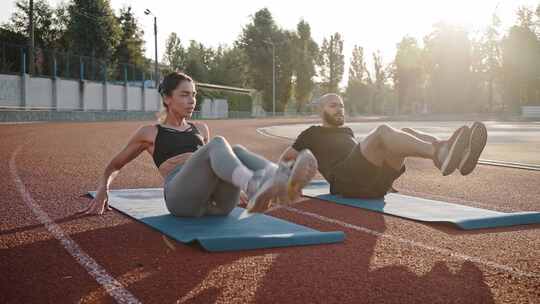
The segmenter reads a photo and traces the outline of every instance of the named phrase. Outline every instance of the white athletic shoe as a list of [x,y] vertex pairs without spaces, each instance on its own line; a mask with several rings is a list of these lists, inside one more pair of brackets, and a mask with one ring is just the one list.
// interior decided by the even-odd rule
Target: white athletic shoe
[[248,189],[247,193],[249,200],[246,210],[251,213],[258,212],[264,212],[268,210],[273,202],[276,204],[289,204],[295,201],[301,194],[301,190],[310,182],[317,172],[318,168],[317,161],[313,154],[308,150],[302,150],[299,154],[293,164],[285,163],[279,163],[277,168],[270,166],[262,170],[256,171],[252,179],[248,185]]
[[436,150],[433,160],[436,167],[440,169],[444,177],[454,172],[459,166],[465,151],[465,148],[468,146],[470,134],[470,129],[466,126],[462,126],[454,132],[452,136],[447,141],[435,142],[434,145]]
[[459,170],[462,175],[467,175],[471,173],[475,168],[478,162],[480,156],[486,145],[488,135],[486,126],[480,122],[474,122],[471,127],[470,136],[467,147],[464,154],[459,166]]
[[288,175],[278,174],[278,167],[277,169],[273,166],[269,166],[266,168],[261,170],[255,171],[253,176],[249,182],[247,191],[246,192],[249,200],[246,210],[251,213],[260,212],[264,212],[269,209],[271,200],[277,196],[281,187],[286,184]]
[[280,193],[276,201],[277,204],[290,204],[297,200],[301,196],[301,191],[313,178],[316,174],[318,169],[318,163],[311,151],[306,149],[301,151],[298,155],[293,164],[284,164],[284,166],[289,167],[289,175],[285,189],[281,188]]

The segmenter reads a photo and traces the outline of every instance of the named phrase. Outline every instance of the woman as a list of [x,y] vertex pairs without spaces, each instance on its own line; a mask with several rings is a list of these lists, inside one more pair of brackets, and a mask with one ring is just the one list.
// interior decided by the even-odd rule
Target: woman
[[102,177],[95,197],[87,208],[83,210],[86,214],[100,214],[109,209],[107,192],[111,183],[122,167],[134,159],[145,150],[151,155],[160,173],[164,178],[164,196],[167,208],[173,215],[198,217],[205,215],[225,215],[231,212],[238,202],[242,191],[246,194],[248,202],[248,212],[263,212],[268,209],[272,199],[282,197],[286,194],[292,199],[298,196],[302,187],[306,185],[316,173],[317,163],[311,152],[305,150],[301,158],[296,160],[294,166],[283,164],[277,165],[239,146],[231,147],[223,137],[218,136],[209,141],[210,133],[206,124],[201,122],[189,122],[196,105],[196,93],[194,80],[182,73],[174,72],[167,75],[160,85],[159,89],[164,107],[160,115],[159,124],[143,126],[136,131],[127,144],[108,164]]

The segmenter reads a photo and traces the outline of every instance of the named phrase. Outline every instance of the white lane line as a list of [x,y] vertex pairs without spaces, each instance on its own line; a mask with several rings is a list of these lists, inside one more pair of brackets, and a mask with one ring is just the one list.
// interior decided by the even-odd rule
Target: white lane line
[[477,257],[470,256],[452,251],[447,249],[437,247],[428,245],[418,242],[402,238],[397,236],[386,234],[363,227],[351,224],[338,220],[330,218],[314,213],[301,210],[288,206],[281,206],[282,208],[295,213],[315,218],[322,221],[338,225],[343,227],[362,232],[379,237],[385,238],[393,241],[411,246],[420,248],[456,258],[460,260],[468,261],[486,266],[491,268],[518,276],[531,277],[535,278],[540,277],[540,273],[527,272],[504,265],[493,262]]
[[276,139],[279,139],[291,142],[294,142],[294,139],[288,138],[288,137],[271,134],[271,133],[267,131],[267,128],[258,128],[257,127],[256,132],[264,136]]
[[33,199],[25,187],[20,177],[19,177],[15,159],[22,147],[22,145],[15,150],[11,157],[9,165],[11,173],[24,202],[34,214],[36,217],[47,229],[63,246],[66,251],[105,289],[105,291],[119,303],[141,303],[135,296],[128,291],[113,277],[91,257],[83,251],[77,243],[63,232],[63,231]]

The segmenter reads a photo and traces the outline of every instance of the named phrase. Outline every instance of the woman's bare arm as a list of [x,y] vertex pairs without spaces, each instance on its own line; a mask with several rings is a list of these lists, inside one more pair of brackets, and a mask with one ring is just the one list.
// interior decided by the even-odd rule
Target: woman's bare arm
[[138,129],[128,142],[124,148],[112,158],[106,167],[98,183],[98,187],[96,197],[91,201],[90,206],[81,211],[86,214],[102,214],[108,207],[108,197],[107,193],[110,185],[123,167],[137,157],[151,145],[152,145],[151,136],[153,126],[145,126]]
[[194,123],[194,124],[203,137],[203,140],[206,145],[209,141],[210,136],[210,132],[208,127],[205,123],[199,122]]

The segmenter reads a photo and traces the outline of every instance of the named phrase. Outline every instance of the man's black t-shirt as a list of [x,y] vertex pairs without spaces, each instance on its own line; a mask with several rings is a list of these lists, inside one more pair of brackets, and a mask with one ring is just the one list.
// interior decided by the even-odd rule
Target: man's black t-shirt
[[300,151],[304,149],[310,149],[318,161],[319,170],[324,177],[328,180],[330,180],[331,170],[336,164],[344,160],[358,143],[355,138],[352,130],[347,127],[333,127],[311,126],[299,135],[292,147],[297,151]]

